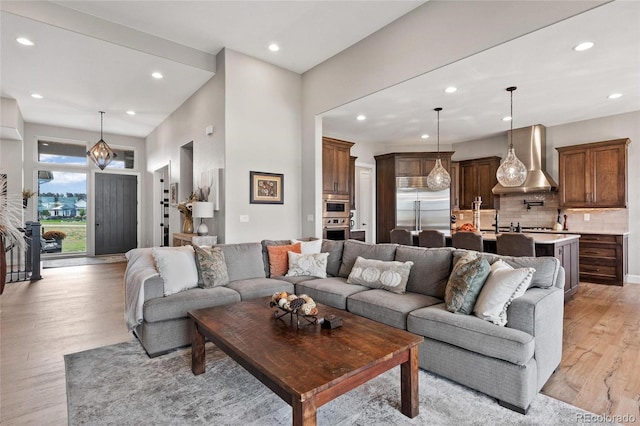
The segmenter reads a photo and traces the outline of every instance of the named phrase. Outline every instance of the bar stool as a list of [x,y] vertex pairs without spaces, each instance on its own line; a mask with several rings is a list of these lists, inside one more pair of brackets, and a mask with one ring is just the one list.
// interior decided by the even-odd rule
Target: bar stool
[[504,233],[497,235],[496,240],[497,254],[501,255],[518,256],[535,256],[535,243],[533,238],[519,233]]
[[452,247],[478,251],[483,251],[483,240],[482,235],[474,232],[466,231],[458,231],[452,234]]
[[413,245],[413,238],[411,233],[409,230],[402,228],[393,228],[390,233],[390,239],[391,243],[393,243],[410,246]]
[[445,234],[437,230],[431,229],[426,229],[419,232],[418,238],[418,245],[421,247],[445,247],[446,245]]

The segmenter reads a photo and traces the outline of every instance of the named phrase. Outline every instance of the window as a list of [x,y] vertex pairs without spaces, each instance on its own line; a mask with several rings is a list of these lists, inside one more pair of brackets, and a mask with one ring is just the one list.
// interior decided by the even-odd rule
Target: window
[[[43,140],[38,140],[38,159],[39,163],[78,165],[84,166],[88,165],[87,150],[87,146],[83,144],[68,142],[58,142]],[[134,151],[126,149],[112,147],[117,156],[109,165],[108,168],[125,169],[134,169]]]

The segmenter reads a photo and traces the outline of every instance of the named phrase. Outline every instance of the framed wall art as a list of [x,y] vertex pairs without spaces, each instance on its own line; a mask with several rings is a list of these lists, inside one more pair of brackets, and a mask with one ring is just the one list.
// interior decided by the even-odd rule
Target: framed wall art
[[171,206],[175,206],[174,207],[178,205],[178,183],[172,183],[169,190],[170,202]]
[[283,174],[267,173],[250,171],[250,204],[283,204]]

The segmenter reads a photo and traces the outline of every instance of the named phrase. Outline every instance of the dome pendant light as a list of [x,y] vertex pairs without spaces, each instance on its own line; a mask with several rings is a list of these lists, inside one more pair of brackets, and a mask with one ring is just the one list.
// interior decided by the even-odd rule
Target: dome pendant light
[[427,186],[433,191],[441,191],[446,189],[450,187],[451,179],[449,174],[446,169],[442,166],[440,157],[439,148],[439,115],[442,108],[438,107],[433,110],[437,112],[437,152],[438,152],[435,166],[434,167],[429,174],[427,178]]
[[101,170],[104,170],[107,166],[117,155],[109,146],[103,139],[103,119],[104,111],[99,111],[101,115],[101,131],[100,140],[87,152],[87,156],[89,156]]
[[514,187],[521,186],[526,180],[528,171],[526,167],[516,156],[513,144],[513,92],[518,88],[514,87],[509,87],[506,89],[511,95],[511,123],[509,137],[509,146],[507,155],[505,159],[499,167],[496,174],[497,179],[500,184],[505,187]]

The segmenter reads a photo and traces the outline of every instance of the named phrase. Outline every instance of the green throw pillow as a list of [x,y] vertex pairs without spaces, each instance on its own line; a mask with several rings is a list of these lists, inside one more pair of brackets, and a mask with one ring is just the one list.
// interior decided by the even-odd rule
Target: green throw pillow
[[203,247],[195,246],[195,250],[198,270],[202,282],[198,284],[202,288],[212,288],[218,286],[223,286],[229,284],[229,278],[224,255],[222,249],[218,247]]
[[445,291],[445,301],[447,310],[454,313],[471,314],[479,294],[491,270],[490,265],[484,257],[477,257],[474,253],[469,253],[461,258],[454,267],[447,284]]

